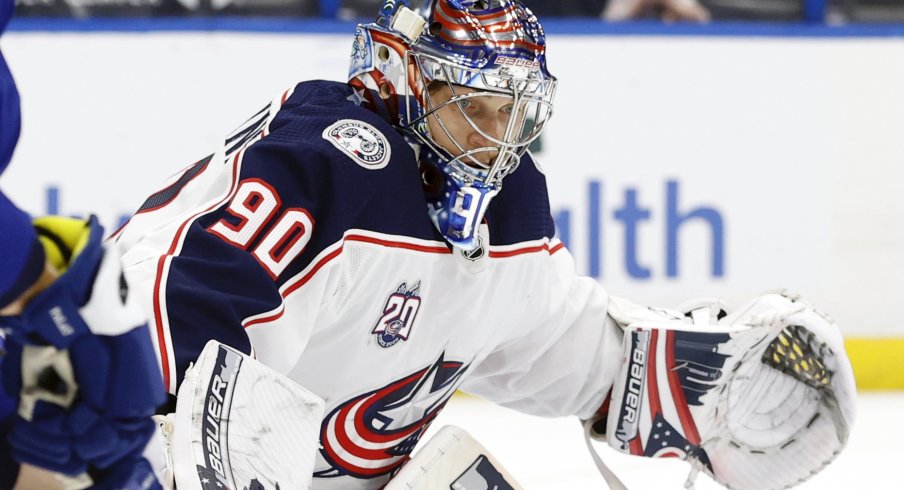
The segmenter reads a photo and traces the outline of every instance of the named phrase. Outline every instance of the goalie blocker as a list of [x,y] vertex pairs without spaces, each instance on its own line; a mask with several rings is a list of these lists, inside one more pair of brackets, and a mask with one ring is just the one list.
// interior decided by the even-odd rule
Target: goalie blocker
[[783,292],[761,295],[736,312],[727,315],[720,304],[705,299],[683,309],[686,314],[641,307],[613,297],[608,313],[625,330],[622,365],[612,389],[609,412],[586,422],[589,435],[606,441],[620,452],[649,457],[680,457],[693,465],[689,486],[701,470],[726,487],[736,489],[784,489],[804,481],[830,463],[845,446],[854,417],[856,391],[852,371],[839,329],[828,319],[798,298]]

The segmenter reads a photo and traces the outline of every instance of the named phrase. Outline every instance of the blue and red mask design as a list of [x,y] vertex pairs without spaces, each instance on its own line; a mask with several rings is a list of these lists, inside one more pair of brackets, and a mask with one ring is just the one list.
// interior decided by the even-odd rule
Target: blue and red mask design
[[[432,167],[433,178],[425,174],[425,186],[430,194],[428,212],[438,230],[448,242],[466,251],[474,251],[479,247],[478,228],[492,199],[501,189],[503,178],[515,171],[532,141],[539,137],[551,116],[557,80],[547,69],[545,32],[536,17],[520,0],[431,0],[412,2],[405,0],[385,0],[376,23],[358,25],[349,72],[349,83],[355,90],[355,98],[367,99],[369,107],[384,115],[404,134],[423,147],[418,159],[422,167]],[[494,110],[494,117],[488,118],[483,115],[486,110]]]
[[409,454],[458,386],[469,366],[457,361],[446,361],[442,353],[437,361],[427,367],[374,391],[353,398],[339,405],[324,419],[321,430],[322,457],[331,465],[332,469],[315,473],[316,477],[350,476],[369,479],[386,475],[394,471],[407,461]]

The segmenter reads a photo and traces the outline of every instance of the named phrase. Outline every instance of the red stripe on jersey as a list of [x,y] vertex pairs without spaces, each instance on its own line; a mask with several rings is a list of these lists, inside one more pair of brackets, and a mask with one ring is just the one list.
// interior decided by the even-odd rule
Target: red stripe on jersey
[[564,247],[564,246],[561,242],[550,248],[548,243],[544,243],[544,244],[517,249],[504,251],[490,251],[489,256],[492,258],[504,258],[526,254],[546,251],[551,255]]
[[355,241],[376,244],[391,248],[399,248],[428,253],[445,254],[450,254],[453,252],[446,246],[429,246],[411,243],[381,239],[362,235],[347,235],[343,241]]
[[[281,294],[284,299],[293,292],[304,285],[327,263],[339,255],[343,251],[341,246],[327,255],[319,262],[306,274],[296,282],[288,286]],[[252,321],[255,323],[260,323],[275,319],[282,315],[282,311],[280,313],[274,316],[260,319]]]
[[159,259],[154,288],[153,308],[158,335],[158,344],[161,355],[162,372],[165,386],[169,391],[172,376],[169,370],[166,341],[163,332],[163,328],[161,301],[165,301],[165,291],[161,292],[160,287],[166,258],[173,256],[187,225],[202,215],[216,208],[229,201],[238,188],[238,175],[239,161],[245,149],[241,149],[236,155],[233,161],[233,167],[232,186],[224,201],[215,204],[185,220],[180,226],[175,234],[167,253]]
[[[329,262],[338,256],[342,253],[345,241],[355,241],[375,244],[392,248],[401,248],[428,253],[451,254],[451,250],[446,247],[434,246],[429,246],[375,238],[361,235],[348,235],[342,241],[339,247],[325,256],[318,262],[302,277],[295,282],[287,284],[281,295],[284,299],[310,281],[315,274]],[[279,311],[271,315],[249,321],[244,324],[245,329],[255,325],[276,320],[284,314],[284,308]]]
[[666,363],[669,379],[669,384],[678,414],[685,433],[685,437],[691,444],[699,446],[701,442],[698,431],[688,406],[675,365],[674,345],[675,341],[673,331],[668,331],[666,341]]
[[165,390],[169,391],[170,385],[169,358],[166,345],[160,303],[159,299],[161,280],[167,255],[159,257],[153,292],[154,291],[153,311],[160,355],[164,387]]
[[111,240],[115,241],[118,236],[125,228],[129,223],[132,219],[130,218],[120,225],[118,229],[114,231],[111,235],[108,236],[106,240]]
[[[310,281],[315,274],[329,262],[337,257],[342,253],[345,242],[359,242],[373,244],[391,248],[398,248],[420,252],[439,254],[449,254],[453,252],[446,246],[433,246],[383,239],[363,235],[349,234],[340,242],[340,246],[321,259],[302,277],[296,281],[287,284],[281,295],[284,299]],[[490,257],[502,258],[547,250],[552,254],[564,248],[563,243],[558,243],[551,250],[547,244],[509,251],[501,252],[490,252]],[[268,316],[251,320],[243,324],[245,328],[276,320],[284,314],[282,307],[279,311]]]
[[282,317],[285,312],[285,304],[281,303],[279,307],[279,311],[271,315],[248,321],[244,322],[242,327],[246,329],[254,325],[267,322],[274,321]]

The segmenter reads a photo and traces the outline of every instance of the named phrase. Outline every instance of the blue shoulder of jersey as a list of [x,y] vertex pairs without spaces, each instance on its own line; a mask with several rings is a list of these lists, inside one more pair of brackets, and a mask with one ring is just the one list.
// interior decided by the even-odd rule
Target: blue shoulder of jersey
[[[426,214],[427,206],[413,149],[390,123],[374,112],[360,105],[360,99],[348,85],[336,82],[312,81],[298,84],[269,125],[267,135],[244,149],[238,186],[246,184],[273,194],[272,226],[267,226],[243,247],[250,251],[267,240],[268,229],[277,229],[280,216],[294,210],[307,216],[313,226],[306,246],[297,258],[278,274],[278,283],[304,269],[325,249],[339,241],[348,230],[363,230],[427,240],[443,241]],[[232,227],[244,225],[240,214],[228,213],[230,204],[226,204],[223,212],[214,212],[200,219],[200,225],[207,230],[223,219]]]
[[491,243],[496,246],[513,244],[553,237],[555,233],[555,226],[551,213],[545,176],[531,154],[527,153],[522,157],[518,168],[504,179],[502,189],[492,202],[485,218],[490,230]]

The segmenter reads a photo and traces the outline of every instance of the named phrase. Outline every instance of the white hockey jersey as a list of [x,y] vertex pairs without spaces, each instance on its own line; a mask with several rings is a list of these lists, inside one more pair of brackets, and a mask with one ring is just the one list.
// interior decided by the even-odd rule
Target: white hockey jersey
[[594,280],[576,275],[572,257],[555,237],[543,173],[529,155],[505,182],[481,226],[483,248],[468,256],[446,244],[427,216],[422,184],[413,149],[385,118],[364,106],[345,83],[304,82],[272,102],[227,139],[222,149],[188,168],[165,188],[151,196],[116,237],[125,251],[123,261],[129,282],[144,297],[167,388],[174,393],[188,365],[211,337],[250,353],[325,399],[327,404],[313,488],[380,488],[399,466],[457,388],[531,414],[589,416],[599,407],[611,385],[619,362],[621,332],[604,324],[608,296]]

